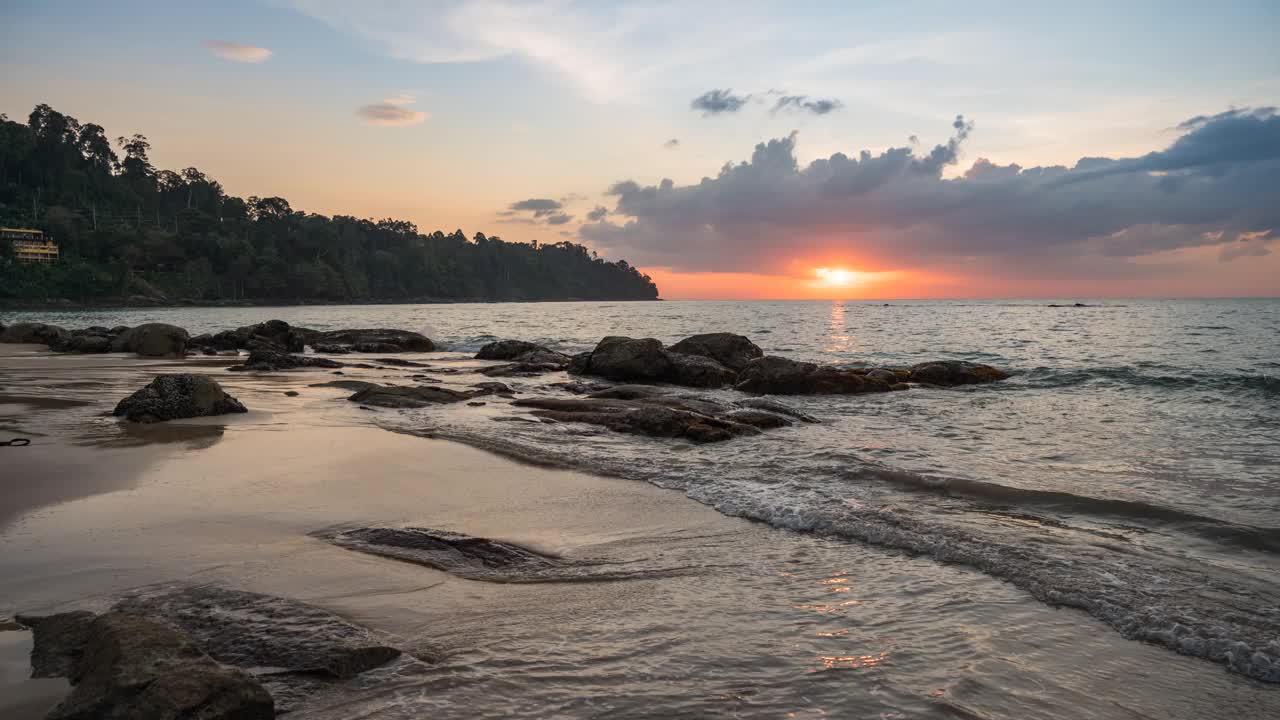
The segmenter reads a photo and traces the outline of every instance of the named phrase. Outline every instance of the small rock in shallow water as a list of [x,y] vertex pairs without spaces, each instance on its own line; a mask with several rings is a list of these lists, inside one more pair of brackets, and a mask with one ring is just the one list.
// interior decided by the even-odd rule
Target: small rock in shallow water
[[191,374],[170,374],[158,376],[149,384],[123,400],[114,409],[113,414],[135,422],[150,423],[178,419],[247,412],[245,406],[224,391],[213,379],[203,375]]

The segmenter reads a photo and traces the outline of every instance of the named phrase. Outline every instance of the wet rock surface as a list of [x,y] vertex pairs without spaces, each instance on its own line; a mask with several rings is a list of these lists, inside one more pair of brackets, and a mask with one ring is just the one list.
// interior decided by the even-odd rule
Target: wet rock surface
[[147,323],[124,331],[115,336],[110,345],[111,352],[131,352],[148,357],[179,357],[184,355],[190,336],[185,329],[165,323]]
[[257,679],[243,670],[219,664],[180,631],[160,621],[118,609],[97,616],[85,613],[23,618],[34,632],[33,671],[40,677],[67,676],[74,690],[45,717],[54,720],[256,720],[276,717],[274,699]]
[[245,406],[228,394],[211,377],[195,374],[167,374],[157,376],[151,383],[118,403],[112,414],[134,422],[149,423],[178,419],[247,412]]
[[355,352],[368,353],[425,352],[435,351],[435,345],[430,339],[416,332],[390,329],[349,329],[314,333],[308,340],[314,347],[318,344],[328,346],[340,346]]
[[19,322],[7,326],[0,333],[0,342],[4,343],[27,344],[40,344],[49,345],[57,342],[67,337],[70,333],[58,326],[41,323]]
[[248,371],[263,372],[270,372],[308,368],[342,368],[343,364],[328,358],[291,354],[270,349],[256,349],[251,351],[247,359],[244,363],[227,368],[228,370],[240,372]]
[[764,356],[763,351],[746,337],[730,333],[710,333],[695,335],[678,342],[668,348],[669,352],[706,357],[735,372],[740,372],[750,361]]
[[766,394],[854,394],[870,392],[887,392],[892,389],[891,384],[853,370],[820,365],[774,356],[769,356],[753,360],[747,364],[739,376],[736,389],[746,392]]
[[943,386],[952,386],[989,383],[1009,378],[1008,373],[987,365],[961,361],[934,361],[915,365],[910,370],[910,381],[915,382]]
[[512,583],[582,582],[639,579],[674,575],[687,571],[682,568],[662,568],[630,569],[600,559],[574,559],[550,555],[512,543],[435,529],[415,527],[362,527],[316,533],[315,536],[347,549],[426,566],[471,580]]
[[[456,403],[499,392],[510,392],[510,389],[500,383],[481,383],[482,387],[475,387],[471,390],[465,391],[433,386],[406,386],[368,384],[347,399],[363,405],[389,408],[419,408],[434,405]],[[497,390],[492,386],[499,386],[506,390]]]
[[[584,398],[532,398],[517,400],[512,403],[516,407],[533,408],[530,415],[559,422],[572,422],[599,425],[617,432],[684,439],[697,443],[719,442],[760,432],[759,425],[768,423],[758,418],[752,418],[753,422],[735,421],[728,416],[733,407],[706,398],[684,397],[659,393],[642,393],[632,390],[608,391]],[[770,426],[777,427],[787,424],[779,415],[780,422]]]

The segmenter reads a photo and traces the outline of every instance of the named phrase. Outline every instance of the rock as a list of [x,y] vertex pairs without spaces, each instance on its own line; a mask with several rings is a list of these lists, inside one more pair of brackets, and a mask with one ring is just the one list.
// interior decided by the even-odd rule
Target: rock
[[404,367],[425,368],[430,367],[430,364],[397,358],[376,358],[375,361],[387,365],[397,367]]
[[191,339],[190,346],[216,350],[267,349],[282,352],[302,352],[307,338],[314,331],[290,326],[287,322],[273,319],[265,322],[220,332],[212,335],[204,334]]
[[593,391],[586,389],[590,393],[588,397],[595,399],[609,399],[632,400],[670,395],[667,390],[649,385],[619,385]]
[[766,411],[752,408],[744,408],[731,411],[722,416],[728,420],[762,429],[770,429],[791,426],[792,421],[781,415]]
[[340,368],[344,365],[331,359],[284,353],[274,350],[258,349],[252,351],[245,363],[227,368],[232,371],[255,371],[270,372],[311,367],[330,368]]
[[1008,373],[987,365],[961,361],[934,361],[915,365],[910,370],[910,378],[912,382],[943,386],[952,386],[993,382],[1009,378]]
[[500,340],[484,345],[475,356],[476,359],[495,360],[511,360],[522,354],[535,350],[546,349],[534,343],[517,340]]
[[502,382],[490,381],[476,383],[470,386],[479,389],[489,393],[501,395],[510,395],[515,392],[511,387]]
[[372,387],[377,387],[376,383],[357,380],[335,380],[319,383],[314,383],[309,385],[309,387],[333,387],[353,391],[357,391]]
[[49,345],[61,342],[68,337],[69,333],[59,326],[40,323],[19,322],[8,326],[0,333],[0,343],[35,344]]
[[156,377],[146,386],[120,402],[113,411],[114,416],[125,416],[129,421],[149,423],[178,419],[247,412],[245,406],[222,390],[218,383],[208,376],[193,374],[164,374]]
[[190,336],[185,329],[165,323],[147,323],[130,329],[116,336],[112,342],[111,352],[133,352],[139,355],[150,357],[183,356]]
[[295,397],[299,396],[299,392],[290,390],[283,393],[286,396],[291,397]]
[[435,349],[434,342],[418,333],[408,331],[388,329],[350,329],[317,333],[311,340],[313,347],[317,344],[347,346],[357,352],[374,352],[378,353],[397,352],[429,352]]
[[656,381],[665,378],[670,372],[672,364],[662,345],[658,340],[650,338],[638,339],[616,336],[611,336],[601,340],[592,352],[588,362],[586,373],[617,380],[645,380]]
[[348,400],[370,406],[390,408],[418,408],[440,404],[449,404],[468,400],[485,395],[493,394],[492,390],[481,388],[468,392],[433,386],[413,386],[371,385],[350,396]]
[[769,356],[750,361],[740,374],[736,390],[765,394],[852,394],[868,392],[889,392],[889,384],[851,370],[819,365],[773,356]]
[[693,387],[716,388],[733,383],[736,379],[737,373],[714,359],[698,355],[668,352],[667,357],[671,364],[665,379],[676,384]]
[[467,406],[474,407],[481,407],[486,405],[488,403],[481,401],[473,401],[467,402]]
[[[266,690],[254,677],[240,669],[224,667],[202,652],[192,641],[173,627],[126,612],[113,611],[95,616],[75,612],[70,620],[58,615],[40,619],[33,625],[35,631],[33,659],[57,653],[76,657],[67,675],[73,686],[71,693],[45,717],[52,720],[266,720],[275,717],[274,702]],[[79,652],[69,651],[72,645],[79,645]]]
[[320,343],[312,346],[314,351],[319,353],[336,354],[349,354],[351,351],[349,347],[341,345]]
[[704,357],[709,358],[736,372],[740,372],[750,361],[764,356],[763,351],[746,337],[729,333],[709,333],[695,335],[680,341],[668,348],[670,352]]
[[33,678],[46,678],[69,677],[74,675],[88,638],[90,624],[96,616],[92,612],[78,611],[45,616],[31,616],[19,615],[15,618],[19,624],[33,630],[34,642],[30,657]]
[[514,406],[538,408],[530,413],[535,416],[562,422],[575,422],[600,425],[616,432],[685,439],[698,443],[725,441],[735,436],[759,432],[756,428],[698,412],[677,398],[639,399],[641,400],[530,398],[513,401]]
[[569,365],[565,369],[571,374],[586,374],[588,370],[592,354],[591,350],[571,356]]
[[74,331],[68,336],[55,344],[49,345],[51,349],[61,352],[90,353],[105,353],[110,351],[114,338],[107,329],[90,328],[90,329]]
[[763,410],[776,414],[782,415],[808,423],[817,423],[821,422],[815,417],[767,398],[747,398],[737,401],[737,405],[744,407]]

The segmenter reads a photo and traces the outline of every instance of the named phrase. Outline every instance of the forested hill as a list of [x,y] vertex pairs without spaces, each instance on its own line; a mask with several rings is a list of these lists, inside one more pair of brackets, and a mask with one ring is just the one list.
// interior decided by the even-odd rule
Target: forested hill
[[479,233],[469,239],[463,232],[423,234],[410,222],[312,214],[296,210],[282,197],[236,197],[226,194],[218,182],[192,166],[177,172],[156,169],[147,158],[150,146],[143,135],[120,137],[113,145],[103,127],[67,116],[40,104],[23,124],[0,115],[0,226],[42,229],[60,243],[63,260],[52,266],[17,264],[8,242],[0,242],[0,301],[14,302],[62,299],[85,302],[147,297],[168,301],[249,302],[466,300],[657,299],[655,283],[624,261],[608,262],[575,243],[531,244],[505,241]]

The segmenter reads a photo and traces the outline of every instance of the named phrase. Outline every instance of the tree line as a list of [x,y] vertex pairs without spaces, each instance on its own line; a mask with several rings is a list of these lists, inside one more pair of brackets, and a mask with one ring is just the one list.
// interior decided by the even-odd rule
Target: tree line
[[313,214],[293,209],[284,197],[231,197],[218,182],[193,166],[177,171],[156,169],[148,158],[152,147],[144,135],[121,136],[113,143],[102,126],[80,122],[43,104],[33,109],[25,125],[0,115],[0,225],[41,229],[60,243],[62,261],[48,266],[16,263],[8,242],[0,242],[0,299],[25,300],[66,299],[85,302],[141,296],[166,300],[276,302],[322,301],[656,299],[659,291],[651,279],[623,260],[609,263],[584,246],[566,241],[553,244],[509,242],[477,233],[469,239],[462,231],[421,233],[412,222]]

